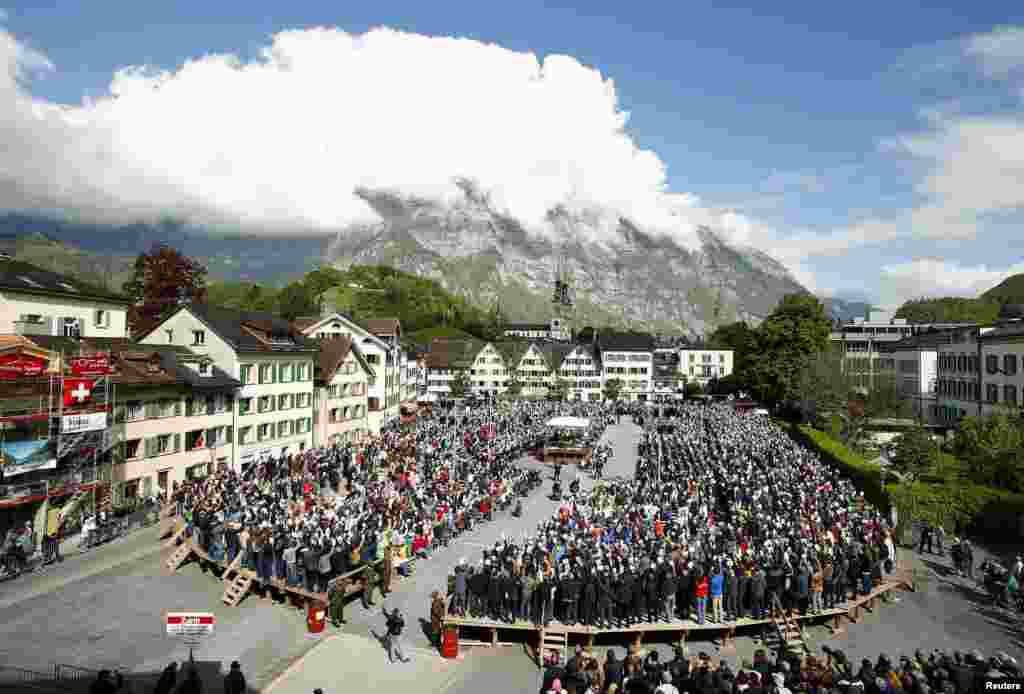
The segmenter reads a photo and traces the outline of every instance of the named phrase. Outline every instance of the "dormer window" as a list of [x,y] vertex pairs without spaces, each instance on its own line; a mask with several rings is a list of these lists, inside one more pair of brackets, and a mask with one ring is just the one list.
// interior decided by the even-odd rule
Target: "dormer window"
[[205,330],[193,330],[193,339],[192,346],[201,346],[205,344]]
[[198,367],[199,375],[206,377],[212,375],[212,367],[210,362],[200,362]]
[[166,335],[168,344],[173,344],[174,337],[174,333],[173,329],[167,329],[169,330],[165,330]]

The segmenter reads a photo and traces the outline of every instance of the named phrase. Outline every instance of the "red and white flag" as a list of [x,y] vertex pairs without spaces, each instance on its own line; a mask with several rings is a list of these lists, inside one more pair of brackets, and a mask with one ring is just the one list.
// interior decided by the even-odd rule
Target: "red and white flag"
[[90,401],[95,383],[93,379],[76,378],[72,379],[64,379],[63,384],[63,402],[65,407],[72,407],[81,406]]

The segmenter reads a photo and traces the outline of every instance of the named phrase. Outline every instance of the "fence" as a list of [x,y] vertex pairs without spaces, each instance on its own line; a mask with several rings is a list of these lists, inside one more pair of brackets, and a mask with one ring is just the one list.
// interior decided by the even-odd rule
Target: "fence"
[[21,688],[56,691],[66,691],[70,688],[81,688],[95,681],[99,671],[65,664],[54,663],[50,671],[44,672],[5,665],[0,665],[0,686],[11,685]]

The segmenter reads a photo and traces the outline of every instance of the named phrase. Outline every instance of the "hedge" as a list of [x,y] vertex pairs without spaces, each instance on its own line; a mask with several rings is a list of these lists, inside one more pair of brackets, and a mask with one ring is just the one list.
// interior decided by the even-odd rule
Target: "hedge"
[[851,480],[864,494],[867,501],[882,511],[887,513],[891,502],[882,482],[882,470],[880,466],[868,462],[841,442],[833,438],[828,434],[817,430],[810,426],[789,424],[784,425],[793,438],[817,453],[822,460],[838,470]]

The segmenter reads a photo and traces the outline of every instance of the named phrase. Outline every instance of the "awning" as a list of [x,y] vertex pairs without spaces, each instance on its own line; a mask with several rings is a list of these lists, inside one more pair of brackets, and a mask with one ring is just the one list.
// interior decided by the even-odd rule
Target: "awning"
[[590,419],[581,417],[561,416],[552,419],[547,422],[546,426],[557,428],[580,429],[584,429],[590,427]]

